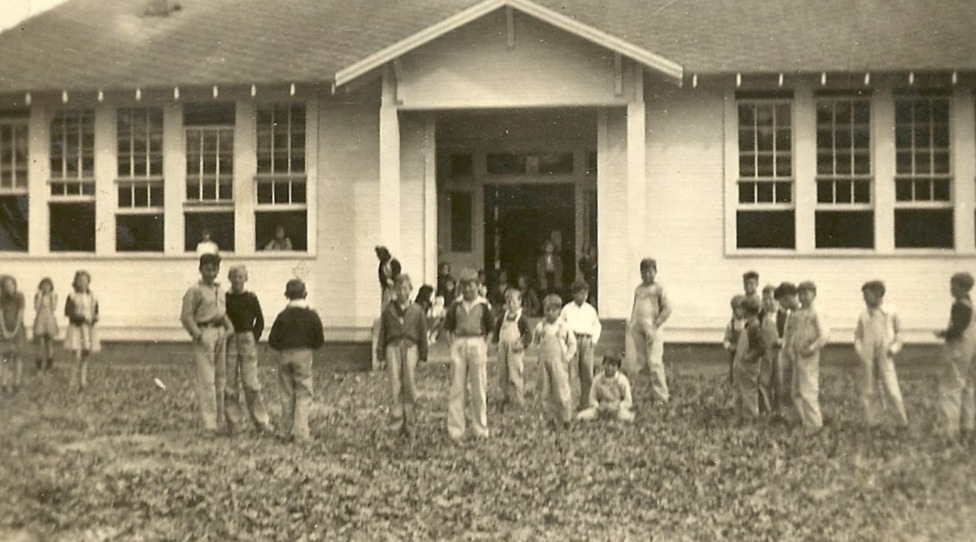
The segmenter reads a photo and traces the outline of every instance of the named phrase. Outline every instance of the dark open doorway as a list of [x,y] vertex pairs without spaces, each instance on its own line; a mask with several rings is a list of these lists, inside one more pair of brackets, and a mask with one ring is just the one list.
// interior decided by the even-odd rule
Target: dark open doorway
[[485,184],[485,268],[493,270],[501,269],[507,272],[510,282],[514,284],[519,273],[524,271],[534,282],[536,275],[536,261],[542,253],[543,244],[554,231],[559,232],[562,245],[558,249],[563,265],[562,281],[565,288],[572,282],[575,269],[575,186],[571,184]]

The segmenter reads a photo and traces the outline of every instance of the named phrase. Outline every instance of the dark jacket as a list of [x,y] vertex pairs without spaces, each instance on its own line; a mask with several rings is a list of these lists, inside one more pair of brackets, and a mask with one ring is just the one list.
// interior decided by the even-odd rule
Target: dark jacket
[[278,315],[272,327],[269,337],[269,344],[274,350],[307,349],[316,350],[324,344],[323,326],[318,314],[313,310],[307,307],[289,306]]
[[[482,298],[475,303],[482,305],[481,324],[481,334],[486,336],[491,333],[494,327],[493,314],[487,301]],[[464,301],[458,299],[447,309],[445,317],[444,329],[449,332],[456,333],[457,325],[457,311]]]
[[265,324],[263,313],[258,298],[253,292],[247,291],[236,293],[229,291],[225,295],[226,303],[226,312],[233,325],[235,332],[251,331],[256,341],[260,340]]
[[381,316],[381,322],[377,344],[379,359],[385,358],[385,347],[397,339],[406,338],[418,347],[418,356],[420,361],[427,361],[428,348],[426,316],[420,305],[416,303],[410,304],[402,311],[397,303],[393,301],[388,304]]

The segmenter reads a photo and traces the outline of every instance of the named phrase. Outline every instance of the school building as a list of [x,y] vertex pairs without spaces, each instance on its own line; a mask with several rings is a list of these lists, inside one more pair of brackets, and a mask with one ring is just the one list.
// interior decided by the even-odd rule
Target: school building
[[[813,279],[836,342],[849,342],[861,304],[861,283],[884,278],[912,341],[935,341],[930,331],[947,324],[950,274],[976,268],[976,3],[965,0],[836,0],[777,2],[766,0],[419,0],[344,2],[329,0],[71,0],[0,35],[0,271],[15,275],[29,301],[40,278],[51,275],[63,301],[76,268],[89,270],[102,308],[102,337],[111,340],[185,340],[177,318],[182,294],[197,277],[196,243],[207,229],[229,265],[244,264],[270,318],[284,305],[284,283],[293,275],[306,279],[330,340],[365,340],[380,305],[374,245],[387,245],[416,283],[434,283],[438,261],[484,269],[530,270],[544,240],[557,231],[569,280],[584,243],[598,247],[599,310],[603,318],[627,318],[642,256],[655,256],[676,310],[669,324],[669,342],[718,342],[744,271],[758,270],[762,283]],[[293,244],[290,251],[264,250],[280,224]]]

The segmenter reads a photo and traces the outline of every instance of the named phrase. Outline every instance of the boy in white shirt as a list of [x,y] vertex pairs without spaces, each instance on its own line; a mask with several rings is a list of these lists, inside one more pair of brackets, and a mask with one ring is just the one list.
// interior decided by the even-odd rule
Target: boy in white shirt
[[604,371],[595,378],[589,397],[589,408],[578,413],[577,419],[582,421],[596,419],[597,417],[615,419],[628,422],[634,420],[633,403],[630,383],[626,376],[620,371],[621,361],[619,357],[606,356],[603,361]]
[[579,410],[587,409],[591,388],[593,383],[594,365],[594,349],[600,338],[602,327],[597,311],[587,300],[589,293],[589,286],[583,279],[577,279],[572,286],[573,300],[562,308],[561,316],[575,336],[577,343],[577,353],[574,360],[570,361],[570,373],[578,370],[580,383]]

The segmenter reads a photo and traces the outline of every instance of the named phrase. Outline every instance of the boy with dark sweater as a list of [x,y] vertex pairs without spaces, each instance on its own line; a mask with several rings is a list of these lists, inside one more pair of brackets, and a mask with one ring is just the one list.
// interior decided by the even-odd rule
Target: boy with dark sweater
[[452,381],[449,394],[448,417],[448,433],[455,442],[460,442],[464,436],[466,428],[465,410],[466,396],[470,393],[472,426],[475,437],[487,438],[489,434],[487,425],[486,392],[487,337],[491,333],[494,322],[490,306],[486,300],[478,295],[477,274],[472,270],[463,270],[459,279],[463,299],[456,301],[447,311],[444,328],[449,334],[452,369]]
[[269,336],[269,346],[278,353],[278,369],[282,400],[282,418],[281,427],[286,437],[303,444],[311,441],[308,425],[308,415],[311,407],[313,386],[312,371],[313,351],[321,347],[324,342],[322,322],[317,313],[309,307],[305,299],[307,295],[304,282],[298,279],[292,279],[287,282],[285,295],[289,300],[287,307],[277,316]]
[[226,294],[226,314],[233,324],[234,332],[227,336],[227,363],[226,414],[232,430],[240,426],[245,415],[241,410],[238,379],[243,386],[247,412],[256,428],[262,432],[270,433],[272,429],[262,393],[262,388],[258,375],[258,362],[256,345],[262,334],[265,324],[260,302],[254,293],[245,289],[245,284],[248,279],[247,269],[242,265],[237,265],[230,268],[228,276],[232,288]]
[[946,437],[953,439],[959,436],[961,427],[964,438],[968,437],[976,427],[974,419],[974,379],[972,373],[973,360],[976,355],[976,324],[973,320],[973,305],[969,294],[974,285],[974,277],[968,273],[955,273],[950,280],[950,292],[954,300],[950,313],[949,325],[946,329],[936,332],[936,336],[945,340],[945,348],[938,379],[938,394],[942,420],[942,431]]
[[419,304],[409,302],[412,286],[410,276],[402,273],[395,280],[393,301],[387,305],[382,314],[379,334],[377,358],[385,361],[390,388],[391,400],[392,429],[409,437],[413,435],[416,422],[416,400],[417,396],[415,372],[418,361],[426,362],[428,352],[428,340],[425,313]]

